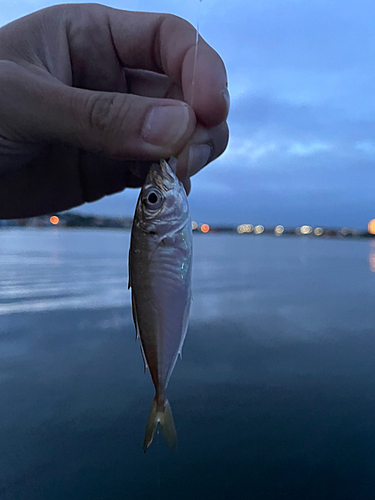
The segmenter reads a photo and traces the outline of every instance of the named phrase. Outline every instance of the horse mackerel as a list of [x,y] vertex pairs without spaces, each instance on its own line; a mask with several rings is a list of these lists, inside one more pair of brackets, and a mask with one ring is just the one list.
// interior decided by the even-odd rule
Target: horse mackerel
[[166,389],[186,336],[191,300],[192,230],[187,197],[183,186],[165,159],[152,165],[142,189],[137,203],[132,230],[129,257],[129,286],[132,290],[132,299],[133,317],[137,334],[140,338],[145,365],[149,370],[155,389],[155,395],[147,421],[143,445],[144,452],[150,446],[159,422],[164,437],[171,448],[176,449],[177,437],[171,410],[166,394]]

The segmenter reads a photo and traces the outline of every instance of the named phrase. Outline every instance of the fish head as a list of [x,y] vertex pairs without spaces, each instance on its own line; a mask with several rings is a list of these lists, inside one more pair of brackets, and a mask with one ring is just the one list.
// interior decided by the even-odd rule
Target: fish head
[[189,219],[189,211],[187,197],[185,190],[182,184],[178,179],[170,165],[164,160],[159,160],[161,162],[152,164],[149,173],[143,186],[138,201],[135,216],[138,224],[144,232],[152,233],[156,233],[161,236],[180,226],[185,221]]

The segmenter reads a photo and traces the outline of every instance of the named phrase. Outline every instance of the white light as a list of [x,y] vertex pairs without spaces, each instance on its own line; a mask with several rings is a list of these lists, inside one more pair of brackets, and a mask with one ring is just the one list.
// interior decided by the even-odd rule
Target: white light
[[250,224],[242,224],[237,227],[237,231],[239,234],[246,233],[251,233],[253,230],[253,226]]
[[260,234],[264,232],[264,227],[262,225],[258,225],[254,227],[254,233],[256,234]]

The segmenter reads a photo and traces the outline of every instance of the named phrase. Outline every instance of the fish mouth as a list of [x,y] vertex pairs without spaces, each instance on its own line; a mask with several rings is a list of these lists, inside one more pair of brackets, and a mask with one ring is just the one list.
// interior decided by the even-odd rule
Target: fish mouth
[[153,163],[148,174],[145,185],[153,184],[162,191],[167,191],[173,189],[175,182],[177,178],[173,170],[166,160],[162,159],[157,163]]

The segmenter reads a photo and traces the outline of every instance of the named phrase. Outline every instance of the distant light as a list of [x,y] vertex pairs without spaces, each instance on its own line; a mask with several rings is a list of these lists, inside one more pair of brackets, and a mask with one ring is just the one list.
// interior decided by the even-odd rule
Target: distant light
[[346,236],[351,234],[353,232],[348,228],[345,227],[340,230],[342,231],[340,231],[343,236]]
[[55,216],[51,216],[50,219],[50,223],[54,225],[57,225],[59,222],[59,217]]
[[237,232],[240,234],[247,233],[251,233],[253,230],[253,226],[250,224],[242,224],[237,227]]
[[201,230],[201,232],[206,233],[208,233],[210,229],[209,225],[207,224],[202,224],[200,228]]
[[300,228],[300,230],[301,234],[306,235],[311,234],[312,230],[312,227],[310,226],[305,225]]
[[192,230],[196,230],[198,227],[198,225],[196,221],[192,221]]
[[254,233],[256,234],[260,234],[264,232],[264,227],[262,225],[258,225],[254,227]]
[[278,236],[282,235],[284,231],[284,227],[281,225],[277,225],[279,226],[276,226],[275,230],[275,234]]
[[314,234],[317,236],[321,236],[324,232],[324,230],[320,227],[318,227],[314,229]]
[[372,219],[368,224],[368,232],[371,234],[375,234],[375,219]]

